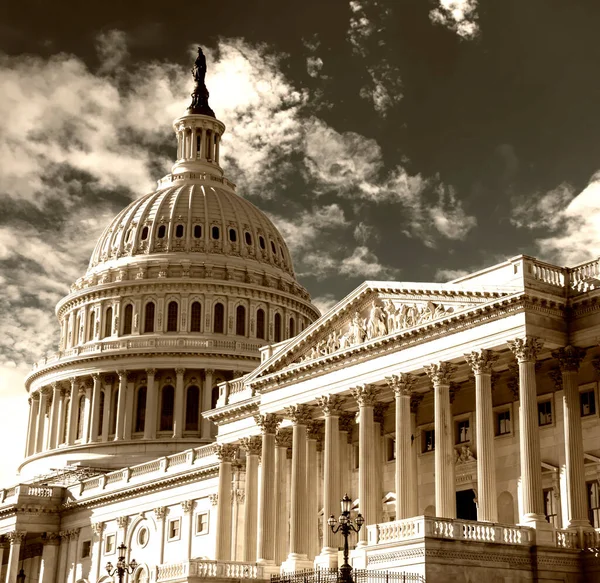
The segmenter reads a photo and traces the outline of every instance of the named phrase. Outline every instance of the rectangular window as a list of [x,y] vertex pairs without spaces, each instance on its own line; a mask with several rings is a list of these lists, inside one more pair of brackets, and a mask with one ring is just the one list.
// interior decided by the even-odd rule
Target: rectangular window
[[456,422],[456,442],[457,444],[469,442],[470,440],[470,423],[469,419],[467,419]]
[[512,429],[511,420],[510,410],[508,409],[496,413],[496,436],[506,435],[511,433]]
[[106,536],[105,543],[105,555],[107,555],[111,554],[115,552],[116,544],[116,534],[111,534]]
[[179,540],[180,536],[180,519],[176,518],[169,521],[168,526],[168,541],[175,540]]
[[388,437],[386,440],[386,461],[391,461],[396,459],[396,441],[394,438]]
[[593,387],[588,389],[584,389],[580,391],[580,412],[582,417],[588,416],[592,416],[596,414],[595,391]]
[[539,426],[547,426],[552,424],[552,400],[546,400],[544,401],[538,402],[538,406]]
[[423,437],[422,450],[423,453],[427,452],[434,451],[435,447],[435,433],[434,429],[429,429],[422,432]]
[[544,510],[547,521],[556,528],[560,528],[559,522],[558,509],[558,501],[553,488],[543,489],[544,506]]
[[81,553],[81,558],[87,558],[91,556],[91,542],[90,540],[86,540],[82,542]]
[[203,535],[208,534],[209,530],[209,514],[210,513],[206,512],[196,514],[196,535]]

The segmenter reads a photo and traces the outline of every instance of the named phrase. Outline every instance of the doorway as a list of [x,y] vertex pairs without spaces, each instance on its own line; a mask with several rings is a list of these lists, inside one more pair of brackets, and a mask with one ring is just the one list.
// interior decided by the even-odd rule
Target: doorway
[[456,492],[456,502],[457,518],[460,519],[477,521],[477,508],[475,502],[475,492],[471,489]]

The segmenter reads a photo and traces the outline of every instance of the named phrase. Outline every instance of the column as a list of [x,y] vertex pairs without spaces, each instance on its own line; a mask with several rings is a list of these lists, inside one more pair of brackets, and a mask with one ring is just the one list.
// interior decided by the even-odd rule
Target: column
[[173,436],[175,439],[179,439],[183,437],[184,411],[184,380],[185,368],[175,368],[176,376],[175,396],[174,403],[174,431]]
[[185,559],[187,560],[191,559],[192,530],[192,520],[194,505],[194,500],[186,500],[181,502],[182,509],[183,513],[182,528],[183,539],[185,543]]
[[107,442],[109,438],[111,410],[112,396],[114,378],[111,374],[104,377],[104,400],[102,430],[102,442]]
[[82,443],[89,443],[90,439],[90,429],[92,418],[92,405],[93,383],[90,379],[86,379],[85,386],[85,400],[84,413]]
[[435,495],[436,517],[456,519],[455,458],[453,444],[452,419],[449,390],[450,386],[450,377],[455,368],[452,364],[445,361],[425,367],[425,371],[433,383],[434,395],[435,485]]
[[59,400],[58,417],[57,424],[56,445],[57,447],[66,441],[67,410],[66,401],[67,389],[61,387],[59,394]]
[[40,396],[40,400],[38,414],[38,422],[36,434],[36,452],[42,452],[44,448],[44,435],[46,414],[48,406],[48,399],[50,392],[49,387],[42,387],[39,392]]
[[367,525],[376,523],[377,512],[377,501],[373,495],[376,478],[375,459],[373,453],[375,448],[374,439],[374,423],[373,410],[378,390],[372,385],[362,385],[350,390],[359,406],[359,452],[358,485],[359,509],[365,520],[365,528],[361,529],[358,535],[358,541],[357,548],[367,545]]
[[93,373],[92,376],[93,385],[92,389],[91,410],[91,424],[89,438],[91,442],[98,442],[99,440],[101,429],[99,425],[100,417],[101,380],[99,373]]
[[127,372],[124,370],[118,370],[117,373],[119,380],[119,389],[117,407],[116,430],[114,438],[114,441],[124,440],[124,429],[126,409],[127,389]]
[[72,445],[75,443],[77,428],[77,417],[79,408],[78,405],[78,388],[76,382],[76,378],[70,378],[70,402],[68,414],[68,419],[66,437],[66,441],[67,445]]
[[[211,409],[213,378],[214,371],[211,369],[205,369],[205,377],[202,398],[202,411],[205,412]],[[212,421],[203,418],[202,423],[202,439],[209,440],[211,439],[211,429]]]
[[279,565],[284,561],[287,556],[287,543],[289,522],[289,518],[287,506],[287,494],[288,490],[287,479],[288,475],[287,464],[287,458],[288,448],[291,447],[291,441],[292,437],[289,429],[279,429],[275,437],[275,474],[276,492],[274,498],[276,507],[275,510],[275,531],[274,535],[275,545],[275,564]]
[[[353,431],[356,424],[356,414],[353,412],[340,414],[339,423],[340,432],[339,437],[340,466],[339,489],[335,507],[334,515],[337,515],[340,508],[339,504],[346,492],[353,500],[356,496],[356,492],[351,492],[351,460],[353,437]],[[339,534],[337,540],[341,542],[342,538]]]
[[[340,443],[339,420],[342,410],[343,399],[338,395],[331,395],[317,398],[317,402],[325,417],[324,438],[324,464],[323,487],[323,544],[320,555],[314,563],[324,568],[337,568],[338,549],[337,538],[326,524],[328,518],[332,515],[337,517],[339,513],[340,471]],[[347,435],[343,435],[344,441]]]
[[242,560],[249,562],[256,562],[257,534],[258,491],[258,461],[261,450],[261,439],[257,436],[241,439],[241,446],[246,452],[245,502],[244,511],[243,550]]
[[26,535],[26,531],[13,531],[5,534],[10,544],[10,548],[7,568],[6,573],[6,583],[15,583],[19,568],[19,558],[21,545]]
[[285,409],[287,416],[291,418],[293,424],[292,435],[291,499],[289,555],[287,559],[282,565],[282,572],[292,572],[312,567],[312,563],[307,558],[307,544],[306,521],[307,503],[306,480],[306,448],[307,426],[311,418],[311,412],[306,404],[290,406]]
[[318,487],[318,482],[319,474],[317,460],[317,442],[320,436],[320,430],[321,426],[318,422],[311,420],[307,427],[306,458],[306,484],[307,502],[306,523],[307,556],[310,561],[314,561],[320,550],[318,514],[319,510]]
[[69,549],[69,531],[61,531],[59,534],[61,540],[60,544],[59,553],[59,561],[57,573],[56,578],[56,583],[62,583],[67,581],[67,561]]
[[386,379],[395,396],[395,482],[396,504],[396,521],[414,516],[411,494],[417,490],[417,477],[413,471],[411,451],[412,443],[411,410],[410,406],[412,391],[415,381],[414,376],[407,373],[401,373]]
[[65,583],[69,582],[76,583],[77,579],[77,550],[80,528],[69,530],[69,542],[67,560],[67,578],[65,579]]
[[154,509],[154,511],[157,523],[157,534],[159,541],[158,564],[162,564],[164,561],[165,528],[165,520],[167,512],[167,508],[162,506]]
[[39,393],[35,392],[29,398],[30,409],[27,442],[26,455],[30,456],[34,454],[36,450],[36,435],[38,422],[39,408],[39,399],[40,401]]
[[130,372],[127,375],[127,385],[126,394],[125,415],[123,436],[124,440],[131,440],[133,431],[134,419],[134,410],[135,386],[138,374]]
[[419,511],[418,496],[418,453],[419,445],[417,441],[414,437],[416,435],[418,408],[420,403],[423,399],[423,394],[417,395],[413,394],[410,399],[410,423],[411,433],[410,437],[411,443],[411,462],[412,474],[414,482],[414,488],[410,489],[409,496],[410,503],[409,508],[409,517],[417,516],[421,514]]
[[268,413],[269,414],[255,416],[256,423],[260,427],[262,434],[262,442],[261,446],[262,454],[259,499],[258,534],[257,551],[257,562],[264,565],[273,565],[275,561],[275,532],[277,497],[276,486],[275,441],[275,435],[281,420],[276,414]]
[[39,583],[55,583],[55,578],[57,566],[58,552],[60,541],[60,535],[57,533],[46,533],[43,537],[43,547],[39,579]]
[[129,516],[125,515],[123,516],[118,516],[116,519],[117,525],[119,530],[117,534],[117,544],[126,544],[127,538],[127,531],[130,520]]
[[373,495],[376,501],[376,523],[382,522],[383,518],[382,496],[383,490],[383,466],[384,462],[383,451],[383,435],[384,419],[385,411],[389,408],[389,403],[377,402],[374,407],[374,421],[373,425],[374,431],[374,445],[375,471],[375,480],[373,486]]
[[5,535],[1,535],[0,538],[0,570],[1,568],[2,563],[3,565],[5,551],[10,547],[8,540]]
[[522,511],[521,523],[527,526],[541,528],[550,527],[545,519],[543,500],[540,445],[538,425],[537,391],[536,389],[535,364],[538,352],[542,349],[542,343],[537,338],[527,337],[508,342],[510,348],[517,358],[519,369],[519,395],[520,407],[519,416]]
[[97,523],[92,523],[91,526],[93,534],[92,562],[90,572],[93,578],[97,581],[100,579],[100,573],[102,553],[103,533],[105,524],[102,521]]
[[52,383],[52,401],[50,411],[48,443],[48,449],[52,450],[56,448],[58,444],[59,420],[59,415],[62,396],[62,391],[59,384],[55,382],[56,383]]
[[494,427],[491,378],[493,364],[499,357],[490,350],[480,350],[465,355],[465,359],[472,369],[475,376],[475,396],[477,471],[477,520],[483,522],[498,522],[495,457],[494,438]]
[[231,492],[232,472],[231,467],[236,451],[235,447],[231,444],[217,445],[216,454],[219,460],[219,474],[217,507],[216,530],[216,540],[215,559],[218,561],[227,561],[231,560],[231,535],[232,529],[231,512],[232,496]]
[[156,438],[157,412],[157,394],[155,382],[156,369],[150,368],[146,369],[147,379],[146,407],[145,414],[144,435],[144,439],[148,440],[152,440]]
[[583,440],[581,423],[580,402],[578,375],[580,365],[585,355],[585,349],[573,346],[567,346],[552,353],[552,357],[558,360],[562,378],[564,419],[563,424],[565,447],[565,459],[568,495],[567,500],[569,521],[568,528],[579,528],[592,529],[587,512],[587,492],[585,478]]

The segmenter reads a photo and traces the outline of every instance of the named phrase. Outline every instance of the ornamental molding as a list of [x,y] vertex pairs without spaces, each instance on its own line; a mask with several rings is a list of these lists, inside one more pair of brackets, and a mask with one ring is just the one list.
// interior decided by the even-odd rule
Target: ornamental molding
[[464,355],[468,365],[469,365],[475,374],[491,374],[493,364],[499,359],[499,355],[490,350],[484,349],[483,350],[475,351]]
[[263,415],[255,415],[254,417],[256,424],[260,427],[262,434],[276,434],[278,426],[283,422],[281,417],[273,413],[268,413]]
[[526,336],[526,337],[516,339],[508,342],[508,346],[515,356],[519,363],[530,362],[535,362],[539,353],[540,353],[543,347],[543,341],[535,337]]
[[258,436],[252,436],[240,439],[240,445],[242,449],[246,452],[246,456],[254,455],[257,456],[261,455],[262,447],[262,439]]
[[230,422],[252,417],[259,412],[260,398],[258,397],[254,397],[251,399],[225,406],[207,413],[202,414],[205,419],[208,419],[218,426],[226,424]]
[[339,395],[333,394],[334,395],[329,395],[317,397],[316,401],[318,406],[324,414],[326,416],[340,416],[343,411],[343,406],[346,400]]
[[576,372],[578,371],[587,351],[586,349],[570,345],[551,352],[551,356],[558,361],[559,370],[562,372]]
[[416,380],[415,375],[408,373],[400,373],[397,375],[393,375],[385,378],[389,388],[391,388],[396,397],[407,396],[411,396]]

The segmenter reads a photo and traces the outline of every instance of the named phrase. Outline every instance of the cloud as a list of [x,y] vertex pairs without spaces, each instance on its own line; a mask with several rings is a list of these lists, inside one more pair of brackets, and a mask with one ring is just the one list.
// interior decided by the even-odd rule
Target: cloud
[[466,270],[460,269],[438,269],[434,275],[435,281],[442,282],[448,282],[460,278],[469,274],[470,272]]
[[355,249],[351,255],[342,260],[340,268],[340,274],[352,277],[363,277],[367,278],[386,277],[392,278],[399,273],[398,269],[382,265],[379,261],[376,255],[365,246],[360,246]]
[[316,297],[312,299],[312,303],[319,309],[322,315],[328,312],[338,301],[333,294],[324,294],[324,295]]
[[440,24],[455,32],[459,36],[464,39],[469,40],[473,39],[479,35],[480,31],[479,26],[477,22],[478,18],[477,10],[478,4],[478,0],[438,0],[439,6],[429,12],[430,19],[433,23]]

